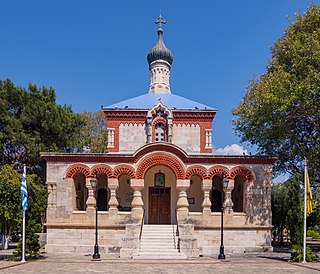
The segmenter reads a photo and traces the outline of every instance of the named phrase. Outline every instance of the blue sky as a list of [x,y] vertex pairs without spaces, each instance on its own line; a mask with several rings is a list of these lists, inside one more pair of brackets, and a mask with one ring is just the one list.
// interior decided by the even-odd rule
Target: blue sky
[[[157,35],[154,20],[158,17],[160,10],[167,23],[164,27],[164,41],[173,54],[174,60],[171,72],[171,89],[173,93],[219,109],[213,124],[213,144],[215,148],[221,148],[233,144],[239,144],[239,138],[234,134],[231,123],[232,117],[231,111],[240,101],[250,80],[264,73],[270,54],[270,46],[283,35],[288,23],[287,17],[293,18],[296,11],[303,13],[312,1],[293,0],[277,0],[259,1],[255,0],[203,1],[138,1],[68,0],[42,1],[6,0],[1,2],[0,27],[1,31],[0,52],[0,79],[10,78],[16,85],[27,86],[30,82],[42,86],[52,86],[57,90],[57,103],[71,105],[75,112],[99,110],[101,105],[105,106],[133,97],[147,93],[149,84],[149,74],[146,55],[156,42]],[[255,150],[243,144],[250,152]],[[317,5],[320,1],[313,1]]]

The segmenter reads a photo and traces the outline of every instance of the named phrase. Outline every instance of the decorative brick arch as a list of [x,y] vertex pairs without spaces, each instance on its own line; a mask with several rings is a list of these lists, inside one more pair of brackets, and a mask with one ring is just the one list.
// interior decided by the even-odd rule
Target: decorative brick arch
[[114,170],[113,174],[115,178],[119,178],[121,175],[125,174],[127,175],[132,179],[136,177],[135,172],[135,171],[131,166],[125,165],[121,165],[117,167]]
[[158,165],[163,165],[169,167],[174,172],[177,179],[184,179],[185,175],[184,169],[180,162],[174,158],[167,155],[161,154],[157,154],[146,158],[142,160],[137,169],[136,175],[137,179],[143,179],[146,172],[152,167]]
[[229,169],[227,167],[221,166],[215,166],[211,168],[210,167],[208,174],[208,178],[212,179],[215,176],[217,176],[229,178]]
[[98,166],[94,166],[91,170],[91,175],[93,176],[94,174],[98,174],[103,173],[101,174],[106,174],[108,178],[112,178],[113,177],[113,173],[111,168],[109,166],[105,165],[96,165]]
[[207,172],[205,168],[200,166],[196,166],[192,167],[192,166],[187,169],[185,177],[186,179],[190,179],[193,175],[197,175],[203,179],[208,179],[208,177]]
[[239,167],[235,167],[230,171],[229,178],[234,180],[237,175],[241,175],[245,177],[249,182],[254,180],[254,177],[251,171],[246,168],[239,166],[241,167],[237,166]]
[[86,178],[87,178],[91,177],[91,173],[89,167],[85,166],[87,165],[79,164],[75,164],[70,167],[66,173],[66,178],[73,178],[73,177],[76,173],[80,173],[84,174]]
[[166,127],[167,125],[167,121],[162,117],[158,117],[154,119],[152,123],[152,127],[154,128],[156,124],[161,124]]

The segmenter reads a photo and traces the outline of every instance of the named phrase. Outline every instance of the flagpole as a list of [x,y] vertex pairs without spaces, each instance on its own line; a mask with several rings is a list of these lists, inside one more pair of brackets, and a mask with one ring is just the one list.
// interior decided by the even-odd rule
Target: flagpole
[[25,259],[25,210],[23,210],[23,220],[22,235],[22,257],[21,262],[26,262]]
[[26,166],[24,163],[23,167],[23,171],[21,184],[20,191],[22,194],[22,213],[23,217],[22,228],[22,255],[21,262],[26,262],[25,259],[25,211],[27,210],[28,206],[28,194],[27,190],[26,173]]
[[303,251],[303,259],[302,263],[306,263],[306,240],[307,224],[306,219],[307,221],[307,161],[305,158],[304,163],[304,199],[304,226]]

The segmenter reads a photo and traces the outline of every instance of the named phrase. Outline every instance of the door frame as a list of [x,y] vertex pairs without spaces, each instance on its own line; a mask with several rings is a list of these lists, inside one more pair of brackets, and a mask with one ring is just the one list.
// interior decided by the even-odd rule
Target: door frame
[[[168,205],[169,211],[168,224],[171,224],[171,191],[171,187],[161,187],[149,186],[148,191],[148,224],[150,224],[151,216],[152,215],[151,212],[152,207],[151,202],[151,189],[168,189],[168,193],[167,193],[169,195]],[[161,195],[161,193],[158,194]],[[163,193],[163,194],[167,194],[165,193]],[[160,224],[162,223],[157,223]],[[159,206],[158,207],[159,209]]]

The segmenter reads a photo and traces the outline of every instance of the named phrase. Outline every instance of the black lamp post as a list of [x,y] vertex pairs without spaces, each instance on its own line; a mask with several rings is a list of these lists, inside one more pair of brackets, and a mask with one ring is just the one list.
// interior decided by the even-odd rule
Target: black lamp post
[[223,187],[222,191],[222,195],[221,216],[221,239],[220,250],[220,254],[218,255],[218,259],[220,259],[224,260],[225,258],[224,250],[223,237],[223,224],[224,206],[224,190],[227,189],[229,181],[227,178],[223,178],[222,183],[222,187]]
[[95,238],[94,253],[92,257],[93,260],[99,261],[100,259],[99,249],[98,242],[98,186],[97,175],[95,175],[91,180],[91,185],[93,189],[96,189],[96,216],[95,233]]

